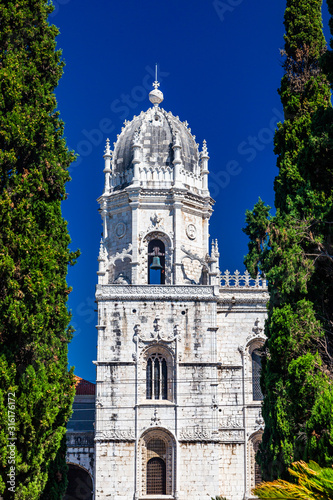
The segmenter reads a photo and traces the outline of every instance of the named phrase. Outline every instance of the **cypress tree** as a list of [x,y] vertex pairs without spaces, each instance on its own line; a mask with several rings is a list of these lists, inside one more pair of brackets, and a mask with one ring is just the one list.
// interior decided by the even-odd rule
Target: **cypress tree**
[[261,384],[264,395],[263,410],[265,429],[257,459],[261,465],[264,480],[287,476],[287,468],[296,460],[315,460],[322,466],[330,466],[333,459],[333,394],[332,389],[333,261],[332,234],[333,214],[333,147],[332,110],[330,102],[330,84],[320,65],[325,51],[325,42],[322,30],[321,0],[288,0],[285,13],[285,25],[284,74],[279,91],[284,110],[284,122],[279,124],[275,137],[275,150],[279,172],[275,182],[275,215],[270,217],[269,208],[260,199],[252,211],[247,211],[245,232],[250,238],[248,254],[244,262],[253,277],[259,270],[267,275],[270,297],[265,331],[268,338],[262,368]]
[[66,303],[70,290],[66,282],[67,267],[74,263],[77,253],[72,253],[68,248],[70,241],[66,222],[61,215],[61,202],[66,198],[65,183],[69,180],[68,167],[75,157],[67,148],[63,135],[63,124],[56,109],[54,90],[63,71],[63,63],[55,41],[58,30],[48,23],[48,15],[54,9],[44,0],[0,0],[1,33],[0,37],[0,257],[0,412],[2,416],[0,426],[0,492],[5,500],[9,498],[33,500],[40,497],[48,478],[48,472],[61,444],[74,395],[74,383],[72,371],[68,371],[67,349],[71,334]]

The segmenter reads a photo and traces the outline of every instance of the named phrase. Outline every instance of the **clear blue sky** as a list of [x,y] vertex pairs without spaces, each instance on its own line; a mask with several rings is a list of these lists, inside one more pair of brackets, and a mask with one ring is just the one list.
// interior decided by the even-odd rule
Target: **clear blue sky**
[[[277,91],[282,74],[280,51],[283,45],[285,1],[249,0],[153,0],[126,0],[122,1],[98,0],[53,0],[57,8],[49,20],[59,27],[58,47],[62,49],[66,67],[56,93],[69,147],[81,155],[71,169],[72,181],[67,185],[68,199],[63,205],[63,215],[68,220],[73,249],[80,248],[82,254],[76,266],[69,271],[68,282],[74,288],[68,303],[73,315],[72,322],[77,331],[69,348],[69,361],[79,376],[94,382],[97,337],[94,295],[97,278],[97,258],[102,228],[96,200],[103,190],[103,155],[106,138],[115,141],[125,119],[130,119],[150,106],[147,96],[151,86],[155,61],[159,66],[159,77],[164,95],[163,108],[188,122],[199,143],[206,139],[210,156],[209,166],[211,194],[216,201],[210,227],[211,237],[219,240],[221,270],[244,271],[243,258],[247,251],[247,238],[242,232],[246,209],[251,209],[259,197],[272,206],[274,202],[273,181],[277,173],[275,157],[273,151],[273,131],[277,121],[282,120],[282,109]],[[325,5],[324,18],[326,24],[328,17]]]

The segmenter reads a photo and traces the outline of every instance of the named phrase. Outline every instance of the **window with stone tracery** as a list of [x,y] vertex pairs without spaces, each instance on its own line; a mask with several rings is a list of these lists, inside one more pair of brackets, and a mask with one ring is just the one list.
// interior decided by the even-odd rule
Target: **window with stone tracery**
[[263,396],[260,384],[261,362],[261,354],[259,350],[260,349],[254,349],[252,352],[251,356],[252,360],[252,384],[253,400],[255,400],[259,401],[263,399]]
[[162,354],[158,353],[154,353],[149,356],[147,361],[146,376],[146,399],[161,399],[168,400],[168,369],[167,362],[165,358]]

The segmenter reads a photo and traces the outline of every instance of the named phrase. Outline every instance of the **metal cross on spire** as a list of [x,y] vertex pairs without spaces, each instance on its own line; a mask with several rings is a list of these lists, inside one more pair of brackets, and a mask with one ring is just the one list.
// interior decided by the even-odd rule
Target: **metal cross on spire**
[[154,105],[156,108],[162,102],[164,98],[163,93],[157,88],[161,85],[160,84],[157,79],[157,62],[155,65],[155,82],[153,82],[153,86],[154,88],[149,94],[149,99]]
[[160,84],[157,79],[157,62],[155,65],[155,82],[153,82],[153,86],[155,89],[159,89],[157,88],[161,85]]

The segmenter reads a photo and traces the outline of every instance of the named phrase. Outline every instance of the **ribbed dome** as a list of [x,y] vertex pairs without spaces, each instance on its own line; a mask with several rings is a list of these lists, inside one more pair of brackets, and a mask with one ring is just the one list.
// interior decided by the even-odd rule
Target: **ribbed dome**
[[184,169],[189,172],[196,172],[198,168],[199,160],[198,144],[195,142],[195,138],[188,127],[186,122],[181,122],[178,117],[173,116],[171,112],[167,112],[163,109],[155,106],[137,116],[135,116],[132,121],[126,121],[118,138],[114,148],[113,161],[113,172],[120,175],[132,168],[133,152],[133,147],[134,141],[142,147],[142,164],[148,166],[173,167],[173,160],[174,154],[172,146],[173,146],[177,135],[177,141],[181,148],[180,152]]

